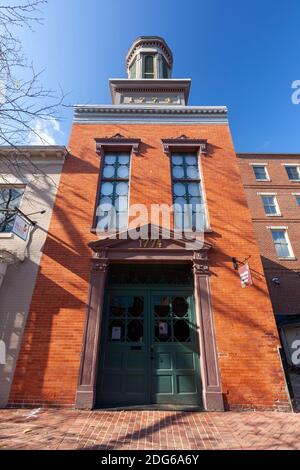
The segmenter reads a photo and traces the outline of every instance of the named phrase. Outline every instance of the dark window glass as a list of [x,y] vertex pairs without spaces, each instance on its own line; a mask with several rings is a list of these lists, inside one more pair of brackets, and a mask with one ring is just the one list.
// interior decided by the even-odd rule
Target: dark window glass
[[285,167],[288,175],[289,180],[298,181],[300,180],[300,175],[299,168],[296,166],[287,166]]
[[151,79],[155,78],[154,77],[154,56],[152,55],[145,55],[144,58],[144,78]]
[[12,231],[16,214],[16,210],[15,209],[19,208],[22,196],[24,192],[24,188],[1,187],[0,190],[0,232],[8,233]]
[[262,196],[263,205],[264,205],[265,214],[268,215],[275,215],[279,214],[275,196]]
[[190,300],[188,297],[182,296],[172,297],[158,295],[154,297],[154,338],[155,342],[191,342],[191,315]]
[[99,200],[97,211],[97,229],[100,231],[118,230],[127,228],[128,222],[128,200],[129,182],[130,160],[130,153],[105,153],[102,175]]
[[107,340],[110,342],[143,342],[144,320],[144,297],[120,296],[112,296],[110,300],[108,331],[108,335]]
[[287,237],[287,234],[285,230],[272,230],[272,235],[275,246],[276,251],[279,258],[289,258],[292,256],[290,248]]
[[256,180],[268,180],[268,176],[267,174],[266,167],[264,166],[253,166],[253,170],[256,178]]

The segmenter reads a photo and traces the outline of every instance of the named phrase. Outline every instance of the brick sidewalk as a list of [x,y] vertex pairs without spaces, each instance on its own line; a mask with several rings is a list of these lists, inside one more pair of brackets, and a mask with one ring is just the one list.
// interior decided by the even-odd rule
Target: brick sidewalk
[[0,410],[0,449],[117,449],[146,450],[201,449],[300,449],[300,414],[256,412],[235,413],[231,412],[223,413],[214,413],[155,411],[106,411],[48,410],[40,410],[36,415],[30,416],[32,410]]

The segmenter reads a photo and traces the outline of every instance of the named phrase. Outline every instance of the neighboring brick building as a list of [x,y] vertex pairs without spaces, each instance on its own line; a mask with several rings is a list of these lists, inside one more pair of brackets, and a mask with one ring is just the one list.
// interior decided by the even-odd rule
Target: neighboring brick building
[[[128,79],[110,79],[113,105],[76,105],[69,146],[70,154],[65,164],[42,260],[9,404],[70,405],[85,408],[118,405],[162,405],[199,406],[207,410],[238,409],[290,409],[278,348],[280,343],[238,164],[229,128],[226,107],[187,106],[190,79],[171,79],[173,55],[163,39],[155,37],[137,38],[126,57]],[[154,204],[171,205],[177,203],[171,228],[178,229],[182,220],[179,208],[188,202],[192,210],[183,221],[185,225],[196,230],[196,241],[190,243],[191,233],[178,238],[173,230],[165,237],[166,222],[153,213],[148,221],[144,212],[137,220],[132,207],[137,203],[148,209]],[[242,289],[240,279],[232,264],[233,256],[242,261],[251,253],[252,286]],[[116,220],[105,205],[109,204],[118,210]],[[141,227],[142,235],[134,236],[136,226]],[[149,233],[158,227],[159,238]],[[200,224],[194,213],[200,207]],[[106,230],[96,237],[96,228]],[[118,234],[112,234],[116,225]]]
[[[244,185],[258,243],[261,253],[264,270],[276,320],[280,329],[282,342],[285,350],[288,363],[292,366],[293,341],[300,340],[300,154],[248,154],[244,153],[238,155]],[[296,391],[300,399],[300,383]]]

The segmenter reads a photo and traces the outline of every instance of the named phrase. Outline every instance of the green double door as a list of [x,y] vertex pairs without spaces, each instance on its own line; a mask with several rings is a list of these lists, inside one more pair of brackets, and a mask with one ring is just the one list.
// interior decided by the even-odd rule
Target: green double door
[[97,395],[96,406],[146,405],[150,404],[201,405],[201,389],[199,365],[199,346],[196,326],[192,290],[178,287],[173,290],[169,288],[147,287],[141,287],[135,286],[127,289],[121,288],[109,288],[106,294],[97,385]]

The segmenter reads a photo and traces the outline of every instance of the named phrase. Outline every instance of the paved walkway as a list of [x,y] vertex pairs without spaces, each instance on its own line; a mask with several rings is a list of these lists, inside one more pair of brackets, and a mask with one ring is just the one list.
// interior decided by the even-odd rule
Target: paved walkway
[[0,449],[106,449],[133,450],[144,449],[148,450],[199,449],[300,449],[300,414],[284,413],[266,413],[261,412],[251,413],[212,413],[157,411],[107,411],[47,410],[20,410],[0,410]]

